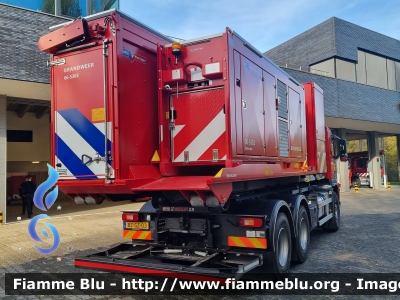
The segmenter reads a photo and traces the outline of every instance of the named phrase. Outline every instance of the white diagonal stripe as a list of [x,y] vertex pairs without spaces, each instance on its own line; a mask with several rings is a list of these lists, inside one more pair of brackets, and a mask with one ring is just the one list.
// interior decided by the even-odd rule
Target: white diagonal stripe
[[[57,134],[72,151],[80,158],[84,154],[85,154],[91,157],[95,157],[96,152],[75,130],[58,112],[56,121],[57,123]],[[95,163],[97,162],[93,162],[86,166],[95,174],[105,174],[105,163],[103,162]],[[81,175],[79,174],[73,174],[76,175]]]
[[174,139],[176,135],[182,130],[185,125],[175,125],[174,128],[173,133],[173,137]]
[[200,156],[225,132],[225,115],[222,109],[218,114],[203,130],[189,145],[174,161],[177,162],[184,162],[184,151],[189,151],[189,161],[197,161]]
[[[105,129],[104,122],[99,122],[101,123],[93,123],[94,126],[104,135],[105,135]],[[107,122],[107,127],[108,125],[107,131],[108,129],[107,135],[108,133],[108,138],[112,143],[112,124],[111,122]]]

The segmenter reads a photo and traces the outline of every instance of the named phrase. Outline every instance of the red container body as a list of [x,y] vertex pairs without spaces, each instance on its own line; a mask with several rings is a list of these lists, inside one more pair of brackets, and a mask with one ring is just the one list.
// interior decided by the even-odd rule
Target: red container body
[[[59,188],[78,203],[101,203],[104,199],[121,200],[160,195],[168,197],[178,194],[194,205],[203,205],[209,199],[215,205],[225,204],[234,190],[262,188],[268,179],[298,177],[306,180],[308,176],[324,174],[330,178],[332,169],[330,147],[330,131],[324,126],[323,91],[314,84],[301,85],[230,29],[223,33],[182,43],[179,54],[174,54],[167,38],[116,11],[98,15],[77,24],[85,26],[85,40],[73,30],[65,42],[47,43],[45,37],[41,39],[41,49],[51,52],[52,100],[52,162],[60,174]],[[57,31],[63,32],[74,27],[70,25],[51,33],[52,38]],[[71,40],[73,33],[77,38]]]
[[[160,177],[157,166],[151,163],[152,156],[158,148],[157,77],[157,45],[171,42],[168,38],[116,10],[87,17],[84,21],[78,20],[56,29],[40,39],[38,48],[51,53],[52,111],[51,127],[52,131],[52,165],[58,170],[60,178],[58,185],[61,190],[72,198],[93,200],[100,202],[105,199],[115,200],[128,199],[132,194],[132,188]],[[86,26],[82,38],[81,26]]]
[[[173,53],[171,45],[160,46],[158,50],[160,150],[160,171],[164,178],[138,188],[142,191],[179,191],[189,201],[198,199],[205,203],[210,192],[221,203],[225,203],[232,191],[241,188],[239,183],[254,184],[254,188],[264,185],[265,179],[327,174],[328,161],[330,166],[330,159],[325,150],[329,145],[329,133],[325,131],[322,89],[319,97],[314,101],[315,93],[305,85],[306,89],[236,34],[228,28],[225,33],[183,42],[179,56]],[[311,159],[307,161],[308,149],[311,149]],[[308,127],[314,134],[308,134]]]
[[[162,129],[161,154],[162,173],[167,176],[180,174],[179,169],[196,165],[211,166],[219,165],[229,167],[250,163],[286,163],[291,166],[305,161],[307,152],[304,92],[302,86],[292,82],[289,76],[266,59],[250,49],[240,38],[229,30],[223,34],[201,41],[182,43],[182,53],[178,58],[178,64],[168,44],[160,53],[161,83],[160,89],[164,91],[160,105],[160,124]],[[186,73],[187,80],[182,81],[182,76],[174,78],[171,72]],[[165,116],[173,109],[177,116],[173,121]],[[282,100],[278,96],[277,85],[284,88]],[[171,135],[170,128],[173,123],[172,138],[165,138]],[[280,142],[281,137],[284,142]]]

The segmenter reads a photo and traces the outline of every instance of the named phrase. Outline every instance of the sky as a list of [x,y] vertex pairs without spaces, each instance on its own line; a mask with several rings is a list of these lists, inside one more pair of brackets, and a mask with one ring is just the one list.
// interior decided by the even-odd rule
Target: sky
[[183,39],[191,39],[222,32],[228,27],[236,32],[261,52],[264,52],[317,25],[332,17],[336,17],[388,36],[400,40],[400,0],[273,0],[144,0],[140,1],[130,0],[120,0],[120,10],[143,23],[165,35]]

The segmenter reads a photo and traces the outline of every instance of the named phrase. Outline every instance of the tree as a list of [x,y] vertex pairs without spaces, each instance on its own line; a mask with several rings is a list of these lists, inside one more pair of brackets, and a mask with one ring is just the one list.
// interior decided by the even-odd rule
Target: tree
[[90,14],[91,13],[96,13],[104,11],[110,9],[112,5],[117,1],[115,0],[90,0],[91,10]]
[[367,141],[368,140],[364,139],[362,140],[361,141],[362,145],[362,149],[360,149],[360,140],[347,141],[347,152],[350,153],[355,152],[366,151],[368,150],[367,145]]
[[[62,15],[75,18],[81,16],[82,13],[78,0],[61,0],[61,15]],[[43,0],[42,7],[42,11],[51,14],[55,14],[55,1],[53,0]]]

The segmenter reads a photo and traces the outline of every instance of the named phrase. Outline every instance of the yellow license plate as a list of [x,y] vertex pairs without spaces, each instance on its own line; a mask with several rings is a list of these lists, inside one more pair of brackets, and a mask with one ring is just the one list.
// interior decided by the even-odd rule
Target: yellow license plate
[[149,223],[147,222],[126,222],[125,228],[128,229],[135,229],[142,230],[140,229],[147,230],[149,229]]

